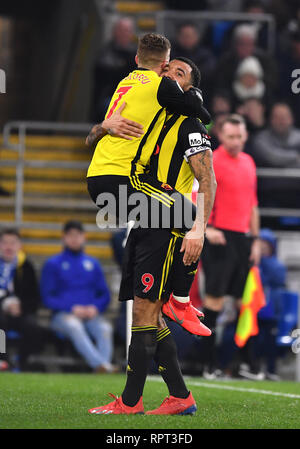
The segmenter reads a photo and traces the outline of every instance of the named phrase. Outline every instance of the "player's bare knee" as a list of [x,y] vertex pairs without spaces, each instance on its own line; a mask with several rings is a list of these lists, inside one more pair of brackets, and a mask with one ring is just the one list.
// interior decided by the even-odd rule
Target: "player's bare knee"
[[158,319],[158,315],[160,308],[157,304],[147,299],[136,297],[135,296],[133,304],[133,326],[141,326],[150,325],[157,326]]

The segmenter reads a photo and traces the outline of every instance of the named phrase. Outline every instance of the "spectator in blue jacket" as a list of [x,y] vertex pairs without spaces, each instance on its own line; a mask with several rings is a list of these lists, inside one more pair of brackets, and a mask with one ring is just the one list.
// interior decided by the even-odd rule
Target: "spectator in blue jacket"
[[47,260],[42,270],[41,279],[41,292],[44,305],[53,311],[51,326],[53,330],[62,334],[69,338],[77,351],[86,361],[89,366],[96,372],[102,373],[116,371],[116,367],[111,364],[113,348],[112,327],[102,316],[110,301],[110,293],[100,265],[96,259],[84,253],[85,235],[82,223],[75,221],[68,221],[63,228],[63,240],[64,248],[61,253],[51,257]]

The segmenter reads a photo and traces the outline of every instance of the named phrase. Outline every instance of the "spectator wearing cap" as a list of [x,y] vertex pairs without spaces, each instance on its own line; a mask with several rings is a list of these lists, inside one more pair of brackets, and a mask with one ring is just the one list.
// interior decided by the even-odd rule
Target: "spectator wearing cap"
[[110,301],[110,293],[103,272],[99,263],[95,258],[89,256],[84,252],[85,234],[82,224],[76,221],[71,221],[66,223],[63,229],[63,243],[64,247],[62,252],[48,259],[43,266],[41,277],[41,291],[43,302],[53,313],[51,324],[52,329],[70,339],[74,347],[92,369],[96,372],[112,372],[116,369],[111,363],[113,351],[112,334],[112,326],[102,315],[107,308]]
[[235,105],[240,104],[251,98],[254,98],[264,102],[266,104],[268,100],[267,86],[264,81],[264,75],[262,67],[259,61],[256,57],[250,56],[241,61],[241,62],[238,66],[233,83],[232,87],[233,97]]
[[252,15],[263,14],[267,13],[266,6],[263,1],[259,0],[243,0],[241,11],[248,14],[248,18],[244,19],[241,21],[226,22],[229,24],[227,33],[226,28],[221,40],[221,44],[223,49],[227,47],[231,40],[236,28],[241,25],[251,25],[256,31],[257,41],[257,45],[261,48],[266,48],[266,44],[269,43],[268,30],[268,23],[259,21]]

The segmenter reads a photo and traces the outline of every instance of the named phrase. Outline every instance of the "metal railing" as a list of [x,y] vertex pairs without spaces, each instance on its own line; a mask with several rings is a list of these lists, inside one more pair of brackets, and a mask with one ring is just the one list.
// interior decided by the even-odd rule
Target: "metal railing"
[[[278,178],[285,179],[300,179],[300,168],[257,168],[257,174],[258,178],[265,178],[274,179]],[[261,216],[268,217],[279,217],[283,216],[288,217],[295,217],[300,218],[300,209],[292,208],[286,208],[264,207],[260,207],[259,210]],[[299,199],[300,197],[300,190],[299,192]]]
[[[49,161],[45,162],[40,160],[26,160],[25,156],[26,146],[26,137],[28,131],[48,133],[51,132],[69,134],[73,137],[80,135],[86,136],[92,127],[92,124],[84,123],[69,123],[18,121],[14,121],[6,123],[3,130],[3,144],[6,148],[14,151],[18,153],[18,157],[17,162],[1,161],[1,165],[16,165],[15,209],[15,222],[16,226],[20,227],[24,225],[23,220],[24,198],[24,171],[25,167],[43,168],[45,166],[53,168],[87,168],[88,163],[80,161]],[[16,133],[17,139],[17,143],[12,143],[11,138],[14,130]]]

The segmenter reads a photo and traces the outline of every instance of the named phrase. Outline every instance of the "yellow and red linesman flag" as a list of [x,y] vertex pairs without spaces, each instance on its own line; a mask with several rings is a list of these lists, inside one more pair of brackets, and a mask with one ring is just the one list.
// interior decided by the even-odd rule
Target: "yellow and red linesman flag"
[[234,339],[238,347],[243,347],[251,336],[257,335],[259,331],[257,320],[257,314],[260,309],[266,305],[265,296],[260,276],[259,270],[257,266],[253,266],[249,271],[246,282],[243,294],[241,307],[238,322]]

